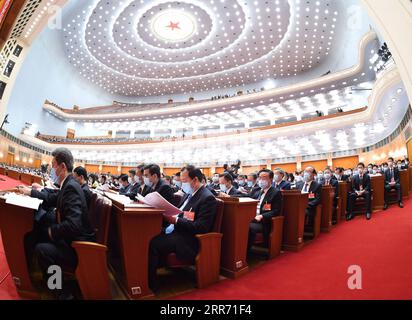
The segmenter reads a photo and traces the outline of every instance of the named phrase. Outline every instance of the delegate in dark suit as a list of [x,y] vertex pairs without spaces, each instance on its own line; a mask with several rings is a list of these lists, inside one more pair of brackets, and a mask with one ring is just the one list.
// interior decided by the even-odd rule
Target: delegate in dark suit
[[62,267],[75,268],[77,264],[77,256],[74,250],[71,246],[71,241],[95,241],[95,235],[89,221],[87,204],[84,192],[78,182],[69,174],[65,180],[57,197],[56,202],[56,222],[50,226],[50,237],[48,242],[37,244],[35,248],[35,254],[38,260],[39,265],[43,272],[47,277],[47,270],[50,265],[57,265]]
[[228,191],[230,192],[225,192],[230,196],[241,196],[242,194],[242,192],[241,192],[236,188],[234,186]]
[[154,188],[151,188],[149,193],[153,192],[157,192],[170,203],[173,204],[174,204],[174,194],[173,190],[170,185],[167,184],[163,181],[165,180],[160,179]]
[[149,248],[149,286],[153,289],[157,289],[156,271],[160,264],[160,259],[170,253],[176,253],[178,260],[194,261],[199,249],[198,239],[194,235],[207,233],[212,230],[216,214],[217,200],[209,190],[202,185],[193,196],[187,195],[183,198],[179,207],[183,212],[190,211],[194,213],[194,220],[192,221],[185,218],[180,214],[177,222],[174,226],[174,230],[168,234],[162,233],[151,240]]
[[291,184],[288,182],[284,180],[283,180],[278,184],[274,183],[274,187],[282,191],[283,190],[291,190]]
[[389,201],[389,192],[393,189],[395,189],[397,193],[397,201],[398,203],[402,202],[402,193],[400,181],[400,176],[399,171],[397,167],[392,167],[394,168],[389,168],[385,171],[384,175],[385,179],[385,190],[384,197],[386,206],[387,205]]
[[[262,191],[258,194],[257,200],[262,200],[259,207],[256,212],[256,215],[262,215],[264,219],[259,222],[254,220],[250,223],[249,227],[248,248],[249,252],[254,243],[256,238],[256,233],[263,233],[265,245],[267,245],[269,235],[271,231],[271,218],[281,215],[282,201],[282,194],[280,190],[275,188],[272,185],[264,195]],[[263,196],[263,200],[261,199]]]
[[309,224],[313,226],[315,216],[317,207],[321,202],[321,190],[322,186],[315,181],[311,182],[309,187],[305,187],[307,183],[305,183],[301,181],[296,184],[296,188],[299,190],[309,193],[309,197],[308,206],[306,209],[305,213],[308,218],[309,216]]
[[[352,181],[352,189],[349,193],[348,202],[348,207],[347,209],[348,213],[348,217],[351,218],[352,216],[354,205],[357,198],[363,197],[366,202],[366,214],[371,213],[371,180],[369,175],[366,173],[361,176],[359,175],[354,175]],[[360,190],[364,190],[363,194],[359,195],[356,192],[362,191]]]

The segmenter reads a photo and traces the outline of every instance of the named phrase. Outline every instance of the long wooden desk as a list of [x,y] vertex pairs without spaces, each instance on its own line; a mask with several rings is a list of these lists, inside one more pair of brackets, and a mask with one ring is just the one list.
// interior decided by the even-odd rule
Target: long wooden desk
[[4,175],[5,177],[6,173],[6,168],[2,167],[0,167],[0,175]]
[[409,170],[403,170],[399,172],[400,176],[400,181],[402,192],[402,198],[409,198],[409,188],[410,190],[409,181]]
[[18,293],[23,297],[38,299],[39,295],[32,285],[29,274],[24,245],[24,239],[26,234],[32,231],[33,223],[34,210],[20,207],[14,205],[6,204],[4,199],[0,198],[0,229],[7,261]]
[[333,202],[335,194],[335,188],[329,185],[330,186],[323,186],[322,188],[321,199],[322,210],[321,221],[321,232],[329,232],[332,228],[332,220],[333,206]]
[[223,234],[221,252],[221,274],[230,278],[236,278],[248,272],[249,268],[246,260],[247,250],[247,245],[249,230],[249,225],[256,215],[256,210],[258,201],[248,198],[223,198],[222,196],[221,200],[224,201],[224,210],[222,222],[221,231]]
[[308,194],[303,194],[298,190],[292,190],[288,191],[282,191],[283,199],[283,213],[284,217],[283,236],[282,248],[285,250],[294,251],[298,251],[302,248],[304,244],[303,239],[304,231],[305,215],[305,211],[308,205]]
[[372,200],[372,210],[375,211],[382,210],[384,206],[384,176],[382,175],[378,175],[376,176],[371,176],[371,189],[373,189]]
[[8,177],[16,180],[20,180],[20,172],[13,170],[7,170],[7,173]]
[[112,216],[109,234],[109,260],[118,281],[127,295],[131,299],[141,299],[153,297],[153,294],[148,285],[148,266],[149,244],[152,238],[161,233],[163,210],[146,207],[123,204],[118,195],[106,193],[106,196],[112,200]]
[[351,183],[344,181],[339,181],[339,195],[340,201],[339,199],[340,211],[339,209],[340,213],[341,216],[336,218],[339,220],[339,218],[342,220],[344,220],[346,216],[347,207],[348,193],[350,189]]
[[28,173],[21,173],[20,178],[21,181],[27,185],[32,185],[33,181],[33,175],[32,175]]

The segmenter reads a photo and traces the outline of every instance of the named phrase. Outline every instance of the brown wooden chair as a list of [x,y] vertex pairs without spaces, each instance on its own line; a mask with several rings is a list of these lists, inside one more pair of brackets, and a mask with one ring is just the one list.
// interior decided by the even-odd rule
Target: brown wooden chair
[[[283,231],[284,217],[283,215],[279,216],[271,218],[271,232],[270,232],[267,246],[268,252],[268,259],[271,259],[277,256],[281,253],[281,247],[283,235]],[[264,245],[264,238],[263,233],[257,233],[256,236],[255,244]]]
[[[362,197],[360,197],[356,199],[353,210],[353,215],[364,214],[366,209],[366,202],[364,198]],[[371,201],[373,205],[373,189],[371,189]],[[371,210],[373,210],[373,208],[371,205]]]
[[109,272],[107,266],[107,244],[112,202],[106,198],[93,192],[89,210],[89,218],[93,228],[95,229],[97,243],[89,242],[82,242],[76,241],[72,243],[73,248],[75,249],[78,257],[78,265],[75,271],[75,274],[78,281],[83,298],[87,300],[107,300],[112,299],[110,287]]
[[322,209],[322,205],[319,204],[317,207],[315,216],[314,220],[313,233],[313,239],[315,239],[319,236],[321,227],[321,219]]
[[[202,234],[197,234],[196,237],[199,242],[199,251],[195,259],[196,275],[198,288],[203,288],[214,283],[218,282],[219,278],[222,234],[220,233],[223,215],[224,203],[222,200],[216,198],[217,202],[216,214],[213,228],[210,233]],[[164,266],[171,268],[186,267],[194,264],[192,261],[182,261],[177,258],[175,253],[170,253],[165,259]]]

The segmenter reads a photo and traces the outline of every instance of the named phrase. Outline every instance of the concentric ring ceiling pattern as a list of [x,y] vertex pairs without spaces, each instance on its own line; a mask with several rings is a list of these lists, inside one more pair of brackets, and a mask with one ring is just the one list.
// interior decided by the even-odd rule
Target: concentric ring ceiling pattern
[[188,93],[240,86],[271,78],[277,78],[296,75],[320,64],[334,46],[336,30],[339,26],[339,5],[337,0],[312,1],[290,0],[207,0],[197,1],[99,0],[90,5],[90,1],[81,1],[77,10],[64,18],[64,44],[69,59],[82,75],[112,93],[131,96],[161,95],[177,93]]

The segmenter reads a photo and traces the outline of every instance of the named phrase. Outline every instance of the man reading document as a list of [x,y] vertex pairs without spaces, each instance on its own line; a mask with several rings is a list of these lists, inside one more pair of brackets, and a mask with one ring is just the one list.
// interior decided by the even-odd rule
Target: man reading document
[[217,201],[213,195],[207,188],[202,185],[202,174],[201,170],[192,166],[186,166],[181,171],[182,189],[186,194],[179,205],[179,215],[172,215],[164,214],[164,220],[168,222],[168,227],[160,234],[151,240],[149,248],[149,287],[156,293],[159,288],[157,277],[157,269],[160,265],[160,258],[174,252],[179,260],[194,261],[199,249],[199,245],[195,235],[207,233],[212,230],[216,213]]

